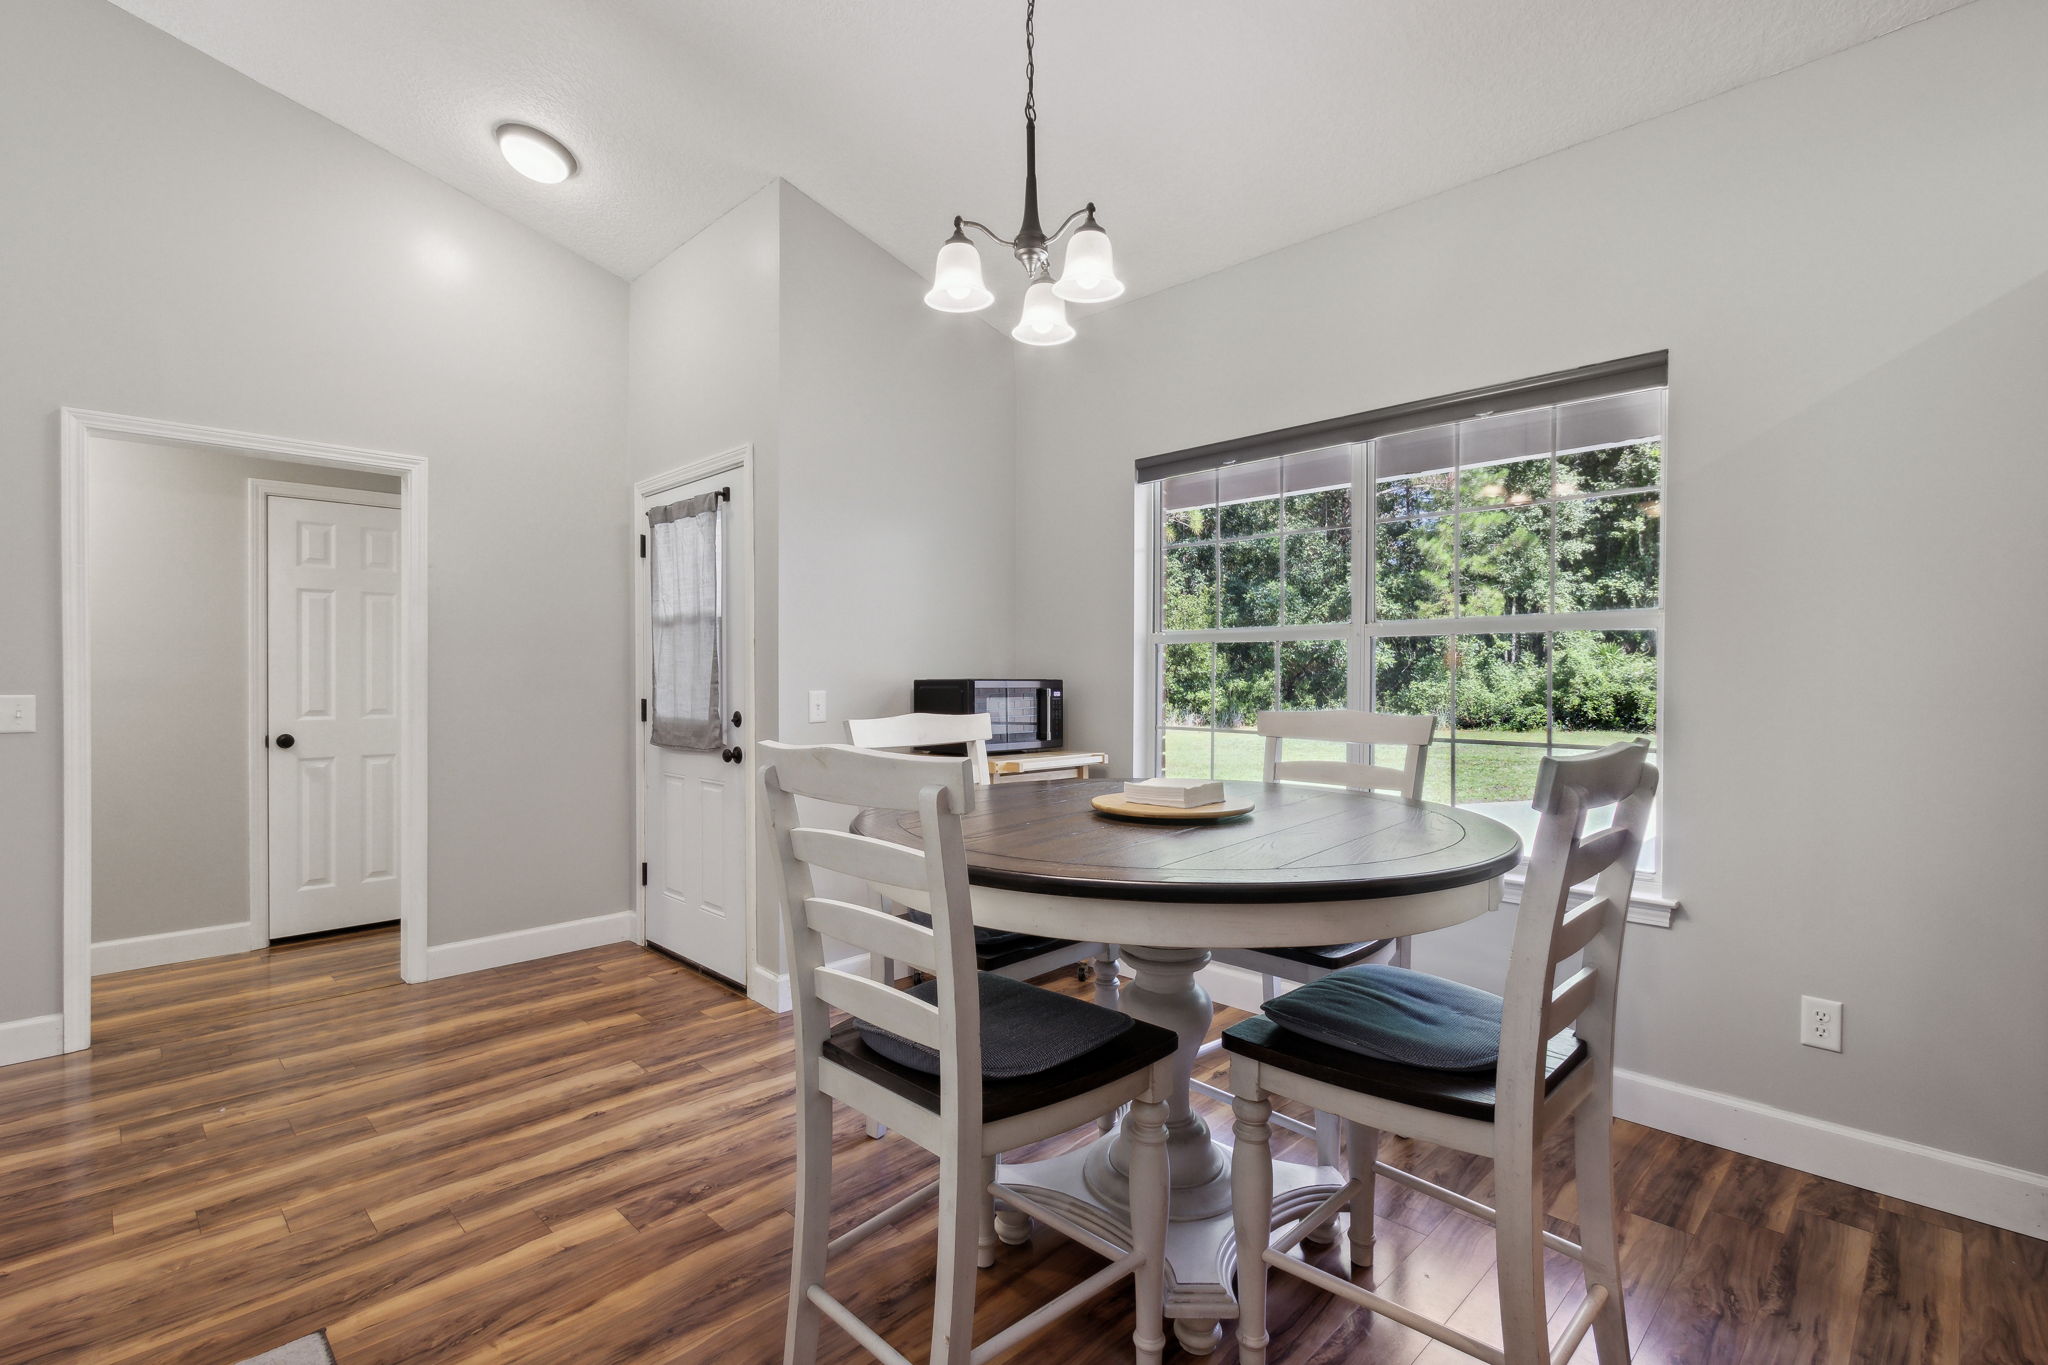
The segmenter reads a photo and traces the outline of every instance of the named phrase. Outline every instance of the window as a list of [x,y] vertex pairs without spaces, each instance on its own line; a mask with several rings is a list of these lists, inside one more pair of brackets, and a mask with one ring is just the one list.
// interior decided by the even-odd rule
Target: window
[[[1432,422],[1308,448],[1247,456],[1147,482],[1157,573],[1145,692],[1156,704],[1155,771],[1168,775],[1257,780],[1264,746],[1255,731],[1258,710],[1351,707],[1437,717],[1424,797],[1479,809],[1531,833],[1530,799],[1541,758],[1657,733],[1662,619],[1661,544],[1665,391],[1661,384]],[[1289,745],[1288,757],[1347,757],[1333,745]]]

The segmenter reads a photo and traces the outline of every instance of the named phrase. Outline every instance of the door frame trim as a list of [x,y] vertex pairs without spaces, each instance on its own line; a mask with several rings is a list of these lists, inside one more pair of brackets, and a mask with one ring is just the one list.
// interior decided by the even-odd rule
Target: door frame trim
[[649,637],[647,568],[639,553],[639,536],[645,532],[645,512],[654,500],[680,486],[729,471],[740,488],[750,558],[733,597],[745,613],[748,684],[740,705],[748,719],[742,728],[752,737],[742,741],[741,781],[744,794],[745,850],[743,879],[746,917],[746,982],[749,998],[775,1009],[774,972],[763,964],[757,938],[762,921],[757,909],[758,795],[753,778],[756,742],[764,733],[763,677],[759,662],[755,583],[759,561],[758,520],[754,495],[754,451],[750,442],[635,482],[630,510],[628,548],[632,584],[631,627],[635,658],[627,703],[634,765],[634,865],[628,870],[635,895],[634,942],[646,945],[647,888],[639,884],[639,865],[648,861],[646,829],[646,748],[651,721],[641,721],[639,706],[644,697],[651,703],[651,643]]
[[[264,947],[270,942],[270,857],[268,710],[269,675],[268,592],[268,500],[271,496],[399,509],[403,519],[403,495],[267,479],[247,480],[249,529],[247,582],[249,590],[245,642],[248,666],[246,743],[248,774],[250,947]],[[402,594],[407,564],[401,556],[400,583]]]
[[89,529],[89,448],[95,437],[161,442],[311,465],[357,469],[398,476],[401,486],[401,612],[400,727],[400,976],[409,983],[426,980],[428,928],[428,461],[425,457],[68,407],[59,409],[60,539],[62,700],[62,915],[61,990],[64,1052],[87,1048],[91,1039],[92,791],[91,787]]

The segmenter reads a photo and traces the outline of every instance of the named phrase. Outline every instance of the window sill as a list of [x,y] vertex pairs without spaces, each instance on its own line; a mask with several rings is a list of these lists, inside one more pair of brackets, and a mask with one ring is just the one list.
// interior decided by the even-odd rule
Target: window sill
[[[1630,895],[1627,917],[1628,923],[1666,929],[1670,928],[1682,907],[1680,902],[1663,896],[1659,885],[1647,879],[1640,879]],[[1503,903],[1519,905],[1526,872],[1526,865],[1504,876]],[[1570,905],[1575,906],[1592,898],[1589,892],[1574,890],[1570,897]]]

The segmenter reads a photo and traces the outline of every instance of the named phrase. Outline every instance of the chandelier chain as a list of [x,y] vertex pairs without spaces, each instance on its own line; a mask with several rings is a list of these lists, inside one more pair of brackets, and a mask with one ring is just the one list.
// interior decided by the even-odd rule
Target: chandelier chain
[[1027,50],[1026,72],[1027,78],[1027,95],[1025,110],[1027,122],[1035,123],[1035,0],[1027,0],[1026,44]]
[[[1017,340],[1038,346],[1056,345],[1073,338],[1074,330],[1065,320],[1065,301],[1100,302],[1120,296],[1124,288],[1112,271],[1107,235],[1096,221],[1093,201],[1067,216],[1049,235],[1042,227],[1036,169],[1036,0],[1025,0],[1024,197],[1022,219],[1014,236],[1006,238],[978,221],[955,215],[954,232],[941,247],[934,285],[924,301],[942,312],[972,312],[986,307],[995,300],[982,281],[979,257],[966,234],[970,229],[1007,248],[1023,268],[1028,282],[1023,318],[1011,333]],[[1068,264],[1077,268],[1073,281],[1056,278],[1052,266],[1053,251],[1078,221],[1083,226],[1068,246]]]

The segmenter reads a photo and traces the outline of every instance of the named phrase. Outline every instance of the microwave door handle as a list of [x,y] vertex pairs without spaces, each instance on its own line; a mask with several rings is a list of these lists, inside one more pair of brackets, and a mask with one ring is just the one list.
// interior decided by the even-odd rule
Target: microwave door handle
[[1040,687],[1035,690],[1037,700],[1036,715],[1036,739],[1042,743],[1051,743],[1051,718],[1050,714],[1051,688]]

